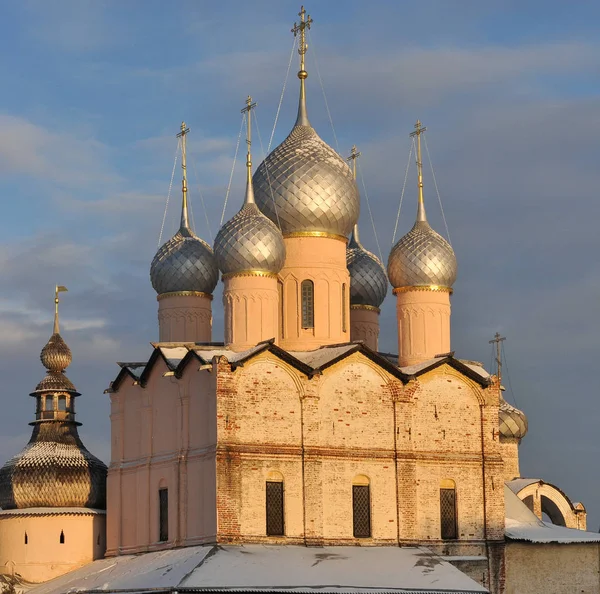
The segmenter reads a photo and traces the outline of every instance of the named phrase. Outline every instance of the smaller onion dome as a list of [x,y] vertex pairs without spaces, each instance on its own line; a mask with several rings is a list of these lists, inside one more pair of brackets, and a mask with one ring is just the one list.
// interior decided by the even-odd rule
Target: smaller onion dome
[[528,428],[528,423],[526,415],[523,412],[506,402],[501,395],[499,409],[499,427],[500,435],[506,438],[514,438],[521,439],[527,434]]
[[451,288],[456,279],[457,273],[457,261],[452,247],[442,236],[432,229],[427,220],[423,201],[419,200],[417,219],[412,229],[398,241],[391,251],[388,261],[388,276],[393,288],[427,286],[437,286]]
[[180,228],[175,235],[160,247],[152,261],[150,269],[150,275],[152,286],[159,295],[172,292],[200,292],[210,294],[214,291],[218,281],[218,270],[215,257],[210,246],[193,232],[190,227],[188,217],[186,162],[186,137],[189,131],[184,121],[181,126],[181,131],[177,136],[181,138],[182,148],[182,207]]
[[51,372],[62,372],[69,366],[72,360],[72,355],[70,349],[56,329],[50,338],[48,342],[43,348],[40,355],[40,359],[45,368]]
[[224,275],[233,275],[245,272],[277,274],[284,265],[286,251],[282,233],[276,225],[260,211],[255,201],[251,168],[251,110],[256,105],[252,103],[252,98],[248,97],[244,111],[247,113],[247,140],[248,150],[246,163],[247,171],[246,193],[243,205],[239,212],[221,227],[215,240],[214,250],[218,267]]
[[364,248],[360,242],[358,225],[355,226],[346,251],[346,261],[351,280],[350,285],[350,305],[365,305],[379,307],[384,300],[387,293],[388,283],[385,271],[379,259],[373,254]]

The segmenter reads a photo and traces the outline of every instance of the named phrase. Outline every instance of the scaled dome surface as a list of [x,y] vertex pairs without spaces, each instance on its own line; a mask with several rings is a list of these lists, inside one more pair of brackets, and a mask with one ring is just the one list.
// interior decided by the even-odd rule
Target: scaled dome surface
[[508,438],[516,438],[521,439],[527,434],[528,428],[528,423],[526,415],[520,410],[506,402],[503,397],[500,398],[499,413],[499,430],[501,435]]
[[430,226],[426,218],[423,204],[419,203],[417,219],[412,229],[398,241],[391,251],[388,261],[388,276],[393,288],[427,286],[435,286],[451,288],[457,277],[457,264],[456,257],[452,248],[448,242]]
[[218,282],[218,268],[214,254],[210,246],[192,232],[190,228],[183,224],[178,232],[164,244],[158,250],[151,263],[150,272],[152,286],[159,295],[165,293],[191,291],[212,294]]
[[366,305],[378,308],[383,302],[387,293],[388,281],[384,268],[379,259],[373,254],[364,248],[360,242],[357,225],[355,226],[346,253],[347,266],[350,276],[350,305]]
[[282,235],[274,223],[263,214],[254,203],[245,203],[240,211],[221,227],[215,241],[215,254],[218,267],[223,274],[233,274],[248,271],[256,271],[277,274],[283,266],[285,258],[285,246]]
[[269,154],[257,169],[253,178],[256,203],[262,212],[281,227],[283,235],[306,232],[322,232],[345,237],[350,233],[359,216],[360,208],[358,190],[351,171],[344,159],[319,137],[306,118],[299,120],[285,140]]

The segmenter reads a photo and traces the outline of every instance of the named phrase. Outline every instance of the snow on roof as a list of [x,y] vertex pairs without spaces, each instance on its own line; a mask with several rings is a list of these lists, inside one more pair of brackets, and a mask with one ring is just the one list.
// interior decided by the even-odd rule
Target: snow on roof
[[417,373],[425,369],[438,362],[440,358],[432,358],[434,359],[429,359],[420,363],[408,366],[400,367],[400,370],[404,373],[408,375],[412,375]]
[[96,591],[125,593],[149,589],[156,592],[204,592],[227,591],[279,592],[362,593],[372,592],[385,593],[475,594],[489,591],[441,558],[424,548],[410,547],[361,547],[347,546],[319,547],[256,545],[196,546],[151,553],[110,558],[97,561],[33,589],[30,594],[59,594]]
[[467,367],[479,375],[486,379],[491,377],[488,371],[480,365],[473,363],[475,362],[470,362],[463,360],[458,360],[461,362]]
[[166,347],[158,346],[159,349],[162,355],[165,359],[168,365],[171,369],[175,369],[181,361],[187,354],[189,349],[185,346],[171,347]]
[[505,536],[512,540],[525,541],[535,543],[557,543],[561,544],[584,543],[600,543],[600,534],[558,526],[541,521],[519,498],[512,490],[509,485],[505,485]]
[[516,494],[526,487],[532,484],[542,482],[540,478],[520,478],[505,482],[507,483],[505,484],[510,488],[512,492]]
[[325,346],[315,350],[309,351],[290,351],[289,354],[313,368],[319,368],[331,361],[351,350],[356,348],[356,344],[348,343],[348,344],[333,346],[331,347]]

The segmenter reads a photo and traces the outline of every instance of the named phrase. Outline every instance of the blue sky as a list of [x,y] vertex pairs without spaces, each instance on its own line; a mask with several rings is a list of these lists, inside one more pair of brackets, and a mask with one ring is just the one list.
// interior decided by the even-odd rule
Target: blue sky
[[[459,268],[453,303],[453,344],[458,356],[490,363],[489,340],[497,330],[507,336],[506,350],[513,393],[506,395],[529,415],[530,432],[521,445],[522,475],[548,479],[588,507],[591,530],[600,524],[597,429],[600,419],[595,373],[600,330],[599,202],[600,106],[599,7],[595,2],[465,2],[322,2],[306,6],[314,20],[307,59],[309,116],[321,137],[345,155],[355,143],[362,152],[361,166],[385,260],[389,251],[410,144],[407,136],[418,117],[428,126],[428,142]],[[44,375],[37,356],[50,332],[54,283],[69,286],[62,303],[63,334],[75,353],[69,375],[83,395],[77,411],[88,447],[107,460],[109,447],[108,398],[102,392],[118,371],[114,361],[144,358],[157,338],[156,303],[147,272],[158,241],[180,121],[185,118],[191,129],[189,140],[191,191],[197,233],[208,240],[216,234],[240,124],[240,110],[248,93],[258,102],[257,120],[266,149],[292,48],[291,28],[300,6],[287,0],[254,2],[60,1],[5,3],[0,7],[0,191],[4,197],[0,229],[0,333],[0,369],[7,406],[0,422],[0,457],[6,459],[20,449],[28,438],[34,403],[27,395]],[[294,59],[273,143],[281,142],[294,122],[297,94]],[[382,310],[381,350],[397,351],[391,295]],[[415,191],[413,166],[400,218],[399,233],[406,232],[414,222]],[[430,173],[426,167],[425,192],[429,218],[438,232],[444,229]],[[226,216],[232,216],[242,199],[243,175],[240,155]],[[178,192],[172,193],[163,240],[175,230],[178,218]],[[377,247],[363,199],[361,237],[369,250]],[[215,341],[222,338],[222,317],[219,294],[215,299]],[[316,64],[324,85],[338,141],[336,145],[325,106]],[[205,200],[210,230],[204,221],[200,192]],[[262,158],[259,143],[255,143],[255,164]]]

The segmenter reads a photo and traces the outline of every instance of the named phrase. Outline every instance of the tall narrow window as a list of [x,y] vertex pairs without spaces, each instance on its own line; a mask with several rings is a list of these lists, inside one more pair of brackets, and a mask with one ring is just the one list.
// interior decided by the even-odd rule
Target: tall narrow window
[[310,280],[304,280],[301,284],[302,324],[302,328],[306,329],[310,329],[314,328],[314,283]]
[[28,543],[28,537],[27,532],[25,532],[24,537],[24,544],[27,545]]
[[64,544],[65,542],[65,538],[64,531],[61,530],[60,536],[59,538],[59,542],[60,544]]
[[284,536],[284,500],[283,481],[266,481],[266,532],[268,536]]
[[160,488],[159,491],[159,541],[163,542],[168,540],[168,488]]
[[346,303],[346,285],[344,282],[342,285],[342,332],[347,332]]
[[441,539],[454,539],[458,538],[457,521],[456,490],[454,482],[450,480],[444,480],[441,485],[440,492],[440,517]]
[[279,334],[280,338],[285,338],[284,331],[284,322],[285,318],[284,311],[284,289],[282,281],[278,281],[279,307]]
[[53,396],[45,396],[44,411],[52,411],[53,409]]
[[58,399],[58,411],[65,412],[66,410],[66,396],[59,396]]
[[371,537],[371,516],[370,487],[368,478],[360,476],[356,478],[352,487],[353,509],[353,534],[355,538],[367,538]]

